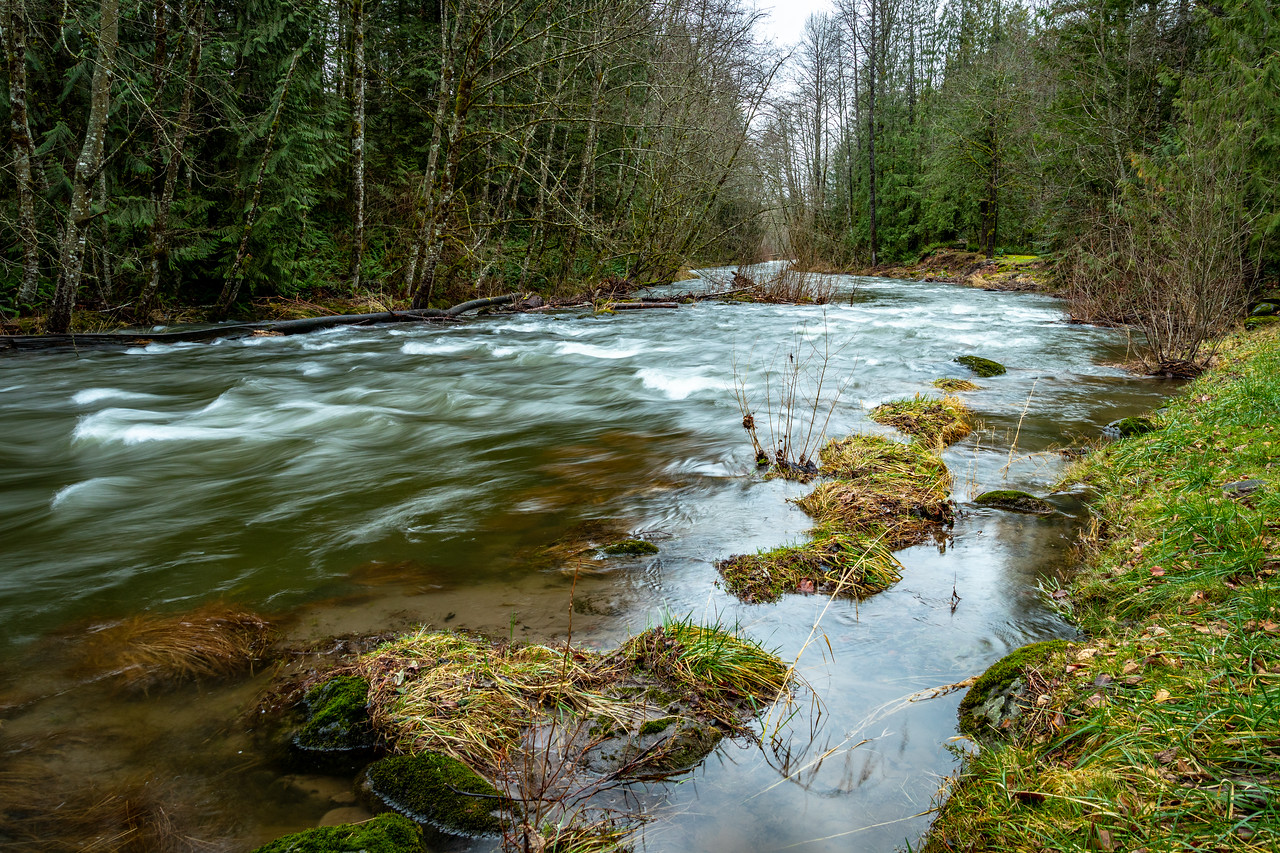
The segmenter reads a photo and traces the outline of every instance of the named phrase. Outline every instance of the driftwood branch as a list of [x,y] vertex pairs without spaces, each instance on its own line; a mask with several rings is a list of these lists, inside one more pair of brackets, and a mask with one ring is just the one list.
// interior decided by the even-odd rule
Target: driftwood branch
[[419,309],[363,314],[326,316],[300,319],[216,326],[204,329],[149,333],[134,332],[0,336],[0,351],[68,350],[114,346],[138,346],[154,343],[203,342],[223,338],[243,337],[256,334],[293,335],[342,326],[362,326],[456,318],[464,313],[486,307],[511,303],[519,298],[518,293],[468,301],[447,309]]
[[663,308],[678,308],[679,304],[675,302],[624,302],[620,303],[606,303],[603,309],[612,311],[621,310],[633,310]]

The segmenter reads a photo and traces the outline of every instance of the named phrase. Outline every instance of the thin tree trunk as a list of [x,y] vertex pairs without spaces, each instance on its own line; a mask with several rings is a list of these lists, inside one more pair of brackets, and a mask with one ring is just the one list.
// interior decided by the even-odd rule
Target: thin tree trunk
[[364,0],[352,0],[351,8],[353,35],[352,88],[353,113],[351,146],[353,166],[353,230],[352,289],[357,290],[361,285],[365,235],[365,93],[366,89]]
[[868,105],[869,199],[869,244],[871,265],[875,266],[878,262],[877,214],[877,189],[875,155],[876,126],[875,121],[877,62],[879,51],[879,35],[876,18],[876,0],[871,0],[871,17],[870,24],[871,36],[868,69],[869,98]]
[[235,259],[215,309],[215,316],[225,317],[237,298],[242,285],[242,271],[243,263],[248,251],[248,246],[260,204],[266,168],[294,71],[301,55],[301,51],[296,51],[293,56],[284,78],[281,95],[276,107],[260,161],[251,203],[242,229],[242,233]]
[[3,0],[3,18],[0,22],[5,32],[5,55],[9,86],[11,121],[11,142],[18,197],[18,229],[24,255],[23,272],[16,299],[19,306],[31,304],[36,299],[39,274],[39,250],[34,203],[37,190],[34,182],[32,165],[35,149],[29,124],[27,101],[26,46],[27,26],[26,16],[20,0]]
[[134,315],[145,320],[157,296],[168,259],[170,246],[169,220],[186,139],[190,129],[193,98],[200,67],[203,42],[203,19],[205,6],[203,0],[199,0],[192,28],[192,41],[181,104],[168,146],[167,160],[164,164],[164,181],[157,203],[152,229],[149,268],[150,275]]
[[61,269],[48,324],[49,330],[58,333],[67,332],[83,273],[87,221],[90,217],[92,187],[102,164],[107,119],[109,111],[113,73],[119,33],[119,0],[101,0],[100,9],[99,46],[92,81],[90,111],[84,143],[76,164],[72,186],[71,203],[68,211],[60,255]]

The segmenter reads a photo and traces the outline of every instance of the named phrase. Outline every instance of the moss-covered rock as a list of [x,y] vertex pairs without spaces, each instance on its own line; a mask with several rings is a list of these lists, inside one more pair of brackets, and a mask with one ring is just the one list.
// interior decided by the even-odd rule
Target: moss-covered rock
[[659,547],[647,541],[638,539],[628,539],[605,546],[600,551],[607,556],[644,556],[659,553]]
[[968,380],[954,377],[943,377],[933,381],[933,386],[947,392],[963,392],[981,390],[980,386]]
[[1245,327],[1251,329],[1258,328],[1271,325],[1280,321],[1280,315],[1274,315],[1256,316],[1251,316],[1245,320]]
[[333,766],[358,762],[372,755],[376,746],[376,737],[368,712],[368,681],[356,676],[338,676],[313,687],[304,697],[305,722],[292,738],[294,753],[306,763],[324,766]]
[[655,770],[661,772],[676,772],[694,767],[703,761],[717,746],[723,738],[723,732],[716,727],[693,720],[685,719],[676,729],[673,735],[655,752],[654,757],[647,763]]
[[1256,317],[1273,315],[1280,311],[1280,306],[1272,302],[1260,302],[1255,305],[1251,311],[1251,315]]
[[1024,690],[1024,670],[1029,666],[1044,662],[1050,655],[1066,648],[1066,640],[1051,640],[1024,646],[1003,657],[985,671],[967,692],[959,707],[959,728],[964,733],[979,740],[1003,735],[1022,710],[1018,700]]
[[1046,515],[1055,512],[1055,508],[1046,501],[1028,493],[1015,490],[995,490],[983,493],[973,500],[976,505],[1022,513],[1042,515]]
[[1149,417],[1135,416],[1115,420],[1102,429],[1104,434],[1112,438],[1126,438],[1145,434],[1156,430],[1158,425]]
[[501,831],[503,824],[499,811],[514,812],[515,804],[467,766],[454,758],[439,753],[423,752],[412,755],[389,757],[376,762],[367,769],[360,788],[375,810],[390,810],[451,834],[467,836],[490,835]]
[[955,358],[954,361],[969,368],[979,377],[987,378],[1005,374],[1006,370],[1005,366],[997,362],[974,355],[968,355]]
[[361,823],[311,829],[285,836],[256,849],[253,853],[421,853],[424,849],[421,830],[413,821],[399,815],[388,813]]

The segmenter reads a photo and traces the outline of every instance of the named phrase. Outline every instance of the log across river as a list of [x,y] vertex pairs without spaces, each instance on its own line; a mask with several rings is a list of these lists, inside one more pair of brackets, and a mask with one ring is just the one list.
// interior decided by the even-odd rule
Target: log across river
[[[973,507],[969,499],[993,487],[1047,493],[1065,464],[1055,448],[1158,405],[1171,386],[1108,366],[1125,358],[1124,334],[1068,323],[1060,305],[1048,297],[889,280],[840,278],[838,300],[826,307],[699,302],[676,310],[597,313],[578,308],[475,318],[448,324],[341,325],[307,334],[145,342],[0,360],[0,536],[0,715],[6,752],[58,796],[66,784],[102,794],[145,787],[187,833],[239,850],[353,809],[350,777],[300,775],[263,748],[246,716],[271,681],[271,672],[144,693],[116,690],[91,664],[110,631],[136,617],[231,605],[261,613],[293,645],[427,624],[522,640],[563,639],[607,648],[669,613],[732,624],[798,663],[812,696],[764,748],[728,740],[685,781],[646,789],[645,851],[727,850],[890,851],[923,833],[940,777],[952,771],[957,694],[907,701],[915,693],[967,679],[1016,646],[1070,632],[1037,592],[1037,583],[1067,569],[1081,506],[1071,495],[1052,497],[1058,514],[1042,518]],[[960,513],[949,541],[902,550],[903,580],[862,603],[791,594],[774,604],[741,604],[719,585],[713,561],[802,537],[811,521],[787,501],[808,487],[758,476],[736,397],[749,400],[763,443],[776,442],[785,416],[778,406],[794,364],[826,365],[816,434],[894,433],[865,417],[881,401],[931,393],[939,376],[971,377],[953,358],[984,355],[1010,368],[964,396],[982,426],[945,452]],[[638,535],[660,547],[656,555],[599,559],[587,544]],[[799,441],[808,433],[808,404],[798,407]]]

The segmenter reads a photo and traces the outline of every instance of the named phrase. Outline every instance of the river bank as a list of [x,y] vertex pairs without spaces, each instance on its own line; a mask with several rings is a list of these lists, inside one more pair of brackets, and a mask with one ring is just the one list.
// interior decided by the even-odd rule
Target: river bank
[[929,850],[1053,851],[1058,850],[1275,850],[1280,842],[1280,531],[1280,490],[1275,479],[1280,452],[1280,337],[1272,326],[1227,341],[1217,365],[1151,418],[1152,431],[1103,447],[1066,474],[1093,490],[1095,521],[1084,541],[1084,567],[1051,596],[1086,639],[1041,645],[992,667],[961,708],[962,725],[982,746],[955,782],[926,843]]

